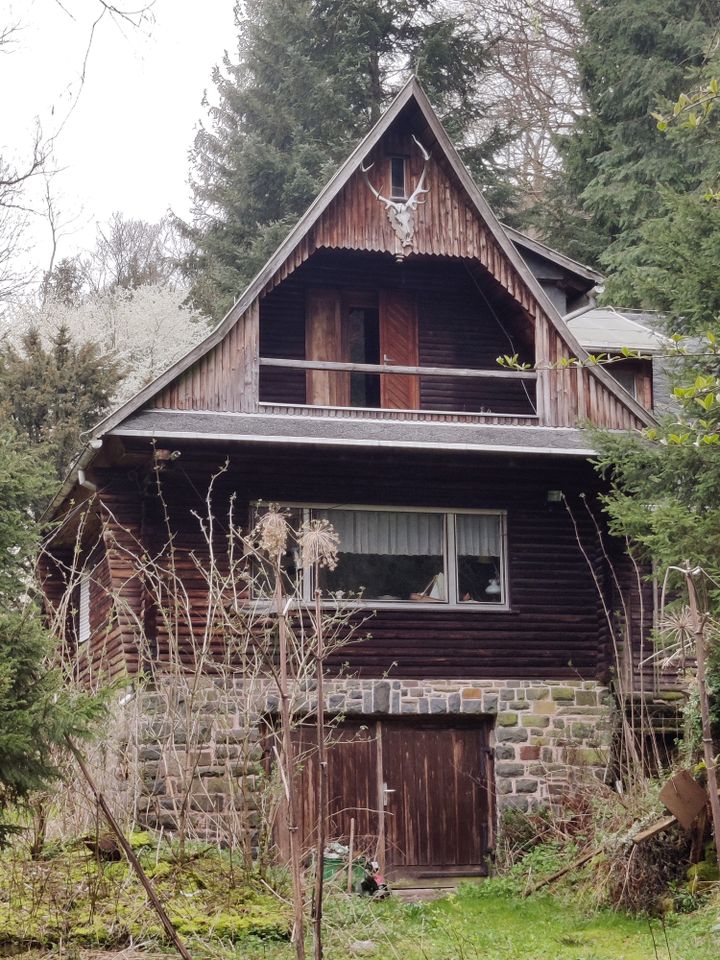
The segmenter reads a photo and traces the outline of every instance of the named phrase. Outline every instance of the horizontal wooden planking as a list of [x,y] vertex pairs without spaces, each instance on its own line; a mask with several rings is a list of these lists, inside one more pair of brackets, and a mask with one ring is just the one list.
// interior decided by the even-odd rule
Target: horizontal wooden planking
[[[463,365],[504,372],[497,362],[498,356],[519,354],[521,361],[533,361],[532,353],[526,350],[523,339],[515,329],[511,317],[501,318],[470,292],[464,295],[456,293],[450,295],[430,293],[422,297],[419,304],[419,318],[420,360],[422,364],[445,366]],[[450,378],[442,380],[421,378],[421,405],[429,409],[468,411],[489,411],[526,416],[534,414],[536,383],[521,382],[520,378],[500,383],[480,382],[462,383]]]
[[[574,530],[565,511],[547,507],[546,490],[560,485],[569,494],[596,488],[590,467],[564,464],[561,477],[556,470],[538,465],[532,476],[515,468],[499,470],[499,462],[451,458],[434,460],[383,454],[369,463],[358,457],[264,456],[250,452],[220,479],[215,498],[217,526],[223,531],[229,495],[237,493],[236,516],[241,523],[244,511],[239,504],[255,498],[454,506],[459,507],[500,507],[508,510],[510,611],[418,609],[377,611],[361,632],[371,634],[334,658],[333,669],[348,661],[350,671],[362,675],[464,677],[569,677],[602,675],[608,666],[605,626],[595,586],[575,540]],[[166,470],[163,479],[183,582],[193,604],[192,619],[180,625],[187,656],[191,653],[193,632],[199,640],[205,628],[205,583],[190,553],[203,557],[203,538],[192,510],[203,512],[202,493],[207,483],[207,469],[182,457],[184,474]],[[593,559],[600,563],[592,526],[580,501],[575,500],[581,534]],[[165,535],[151,497],[145,504],[146,524],[156,546]],[[127,592],[128,558],[117,557],[119,581]],[[156,620],[157,647],[163,647],[164,627]],[[141,594],[135,590],[132,602],[142,603]],[[383,476],[382,490],[377,486],[378,471]]]

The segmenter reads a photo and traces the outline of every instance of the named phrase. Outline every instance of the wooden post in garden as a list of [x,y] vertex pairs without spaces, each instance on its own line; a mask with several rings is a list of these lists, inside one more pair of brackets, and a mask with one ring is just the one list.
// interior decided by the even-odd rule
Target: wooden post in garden
[[139,860],[112,813],[103,795],[97,787],[81,754],[69,736],[66,736],[66,742],[105,817],[110,828],[115,835],[129,862],[138,877],[170,940],[184,960],[192,960],[191,956],[174,927],[159,897],[147,876]]
[[282,575],[281,554],[275,557],[275,601],[278,619],[279,657],[279,676],[278,683],[282,746],[285,770],[285,781],[287,817],[287,823],[294,912],[293,941],[297,960],[305,960],[304,930],[304,901],[301,860],[300,839],[297,816],[296,780],[297,773],[294,748],[292,740],[290,698],[288,675],[288,633],[286,601],[282,586]]
[[324,660],[321,591],[315,590],[315,628],[317,648],[316,655],[317,675],[316,706],[317,748],[317,837],[315,874],[314,921],[314,960],[323,960],[322,931],[324,871],[324,852],[326,832],[327,780],[327,764],[325,738],[323,671]]

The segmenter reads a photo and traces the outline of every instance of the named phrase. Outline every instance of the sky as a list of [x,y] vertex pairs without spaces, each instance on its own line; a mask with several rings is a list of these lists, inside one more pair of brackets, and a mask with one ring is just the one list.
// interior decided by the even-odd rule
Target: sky
[[[206,89],[212,98],[212,71],[227,49],[235,49],[236,35],[233,19],[233,0],[155,0],[142,24],[138,28],[105,14],[97,24],[90,43],[92,25],[104,8],[98,0],[0,0],[0,26],[18,25],[11,42],[0,55],[0,155],[21,165],[31,149],[35,125],[39,122],[45,137],[53,137],[52,196],[64,226],[58,256],[69,256],[93,246],[97,222],[104,222],[116,209],[128,217],[157,221],[169,208],[181,216],[189,215],[190,202],[188,153],[200,120],[207,116],[201,100]],[[27,257],[42,270],[50,252],[50,232],[42,217],[31,217]],[[112,0],[119,9],[138,10],[144,0]],[[33,209],[41,208],[42,183],[37,182],[30,199]],[[80,83],[85,62],[85,81]]]

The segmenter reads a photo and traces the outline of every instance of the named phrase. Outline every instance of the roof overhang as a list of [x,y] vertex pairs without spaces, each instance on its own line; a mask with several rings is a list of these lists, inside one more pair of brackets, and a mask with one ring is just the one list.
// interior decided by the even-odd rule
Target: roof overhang
[[169,442],[201,444],[284,444],[328,447],[491,452],[510,454],[567,456],[587,458],[596,452],[588,442],[589,434],[582,429],[475,423],[403,421],[387,419],[360,419],[316,416],[307,417],[273,414],[244,414],[191,411],[151,410],[137,413],[110,431],[111,435],[127,440],[140,439],[165,443]]
[[580,263],[539,241],[505,224],[502,224],[504,231],[517,247],[521,247],[548,261],[553,263],[563,270],[586,282],[588,290],[595,286],[603,283],[605,279],[601,273],[586,265]]

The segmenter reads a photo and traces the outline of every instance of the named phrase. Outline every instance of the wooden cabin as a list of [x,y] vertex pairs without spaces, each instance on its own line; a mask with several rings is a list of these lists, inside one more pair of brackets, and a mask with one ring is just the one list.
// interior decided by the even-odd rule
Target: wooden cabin
[[[213,489],[212,504],[233,502],[236,523],[247,523],[258,502],[286,504],[296,518],[327,518],[340,536],[339,564],[316,584],[304,577],[297,602],[311,602],[315,588],[354,599],[358,617],[368,618],[362,638],[328,659],[326,713],[344,716],[330,760],[331,835],[346,839],[352,816],[359,832],[382,835],[388,870],[418,875],[483,873],[492,850],[498,809],[532,809],[582,767],[601,774],[609,766],[614,658],[606,611],[617,603],[609,567],[617,548],[602,535],[588,423],[611,430],[640,430],[652,421],[648,408],[603,367],[583,364],[587,354],[562,315],[587,303],[599,275],[499,223],[468,173],[418,83],[412,80],[339,170],[223,321],[189,354],[98,425],[54,503],[55,517],[66,517],[42,569],[50,607],[64,591],[78,529],[87,544],[78,564],[91,572],[78,586],[74,653],[86,672],[133,675],[161,664],[168,630],[133,559],[141,551],[153,554],[169,529],[195,613],[181,640],[190,657],[205,618],[206,595],[197,562],[208,548],[199,524],[212,475],[227,462]],[[137,644],[140,631],[150,642],[143,654]],[[160,471],[164,502],[156,495]]]

